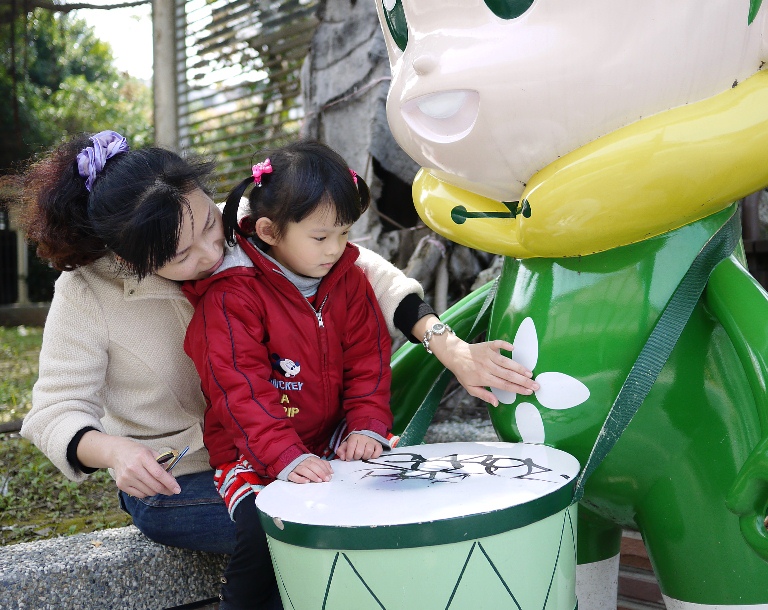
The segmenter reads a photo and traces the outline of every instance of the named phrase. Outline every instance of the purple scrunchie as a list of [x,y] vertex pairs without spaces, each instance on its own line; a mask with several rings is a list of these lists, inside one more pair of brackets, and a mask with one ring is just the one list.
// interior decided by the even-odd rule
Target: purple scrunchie
[[107,160],[119,153],[130,150],[126,138],[116,132],[110,130],[106,130],[89,137],[94,145],[85,148],[76,157],[79,174],[85,179],[85,187],[90,192],[97,175],[102,171]]

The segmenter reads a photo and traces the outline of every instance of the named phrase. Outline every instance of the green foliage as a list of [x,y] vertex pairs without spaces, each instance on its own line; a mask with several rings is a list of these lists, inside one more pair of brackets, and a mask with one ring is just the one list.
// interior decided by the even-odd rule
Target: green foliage
[[131,523],[130,517],[119,508],[115,484],[106,471],[97,471],[81,484],[67,480],[31,443],[14,435],[0,436],[0,528],[0,546],[4,545],[127,525]]
[[22,418],[28,411],[31,406],[32,387],[37,378],[39,353],[42,342],[42,329],[38,327],[0,327],[0,423]]
[[[0,434],[0,546],[20,542],[126,525],[130,524],[130,518],[119,508],[115,483],[106,471],[97,471],[81,484],[70,481],[36,448],[16,434]],[[23,418],[31,406],[31,389],[37,378],[39,352],[42,342],[42,329],[38,327],[0,327],[0,422]]]
[[[40,109],[39,118],[42,122],[60,130],[64,134],[94,131],[110,128],[128,137],[131,147],[138,148],[148,143],[150,132],[149,127],[150,115],[141,109],[148,110],[152,104],[151,90],[134,79],[113,79],[105,81],[88,82],[83,74],[69,77],[62,81],[59,88],[51,97],[51,102]],[[136,126],[143,127],[143,131],[137,133]]]
[[0,102],[5,110],[0,116],[0,136],[5,144],[0,151],[0,169],[12,167],[17,163],[75,133],[100,131],[109,128],[122,132],[135,148],[148,143],[152,140],[152,110],[151,89],[141,81],[117,71],[113,64],[112,50],[108,43],[98,40],[86,22],[64,13],[55,13],[39,8],[11,19],[8,6],[0,10]]
[[[81,75],[89,81],[94,82],[100,79],[112,77],[115,73],[112,66],[113,58],[109,45],[97,39],[92,30],[84,20],[73,18],[65,14],[57,14],[37,8],[26,18],[26,32],[21,32],[24,44],[21,50],[26,56],[24,60],[29,82],[39,86],[44,91],[51,94],[58,88],[61,82],[72,76]],[[21,25],[17,19],[16,28]]]

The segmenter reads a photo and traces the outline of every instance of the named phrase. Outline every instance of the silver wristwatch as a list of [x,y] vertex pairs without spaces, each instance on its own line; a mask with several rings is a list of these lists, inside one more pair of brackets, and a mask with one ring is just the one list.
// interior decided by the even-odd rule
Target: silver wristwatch
[[440,322],[435,322],[430,328],[426,330],[422,343],[424,347],[429,354],[433,354],[429,347],[429,343],[434,335],[441,335],[447,332],[455,335],[455,333],[451,327],[444,323]]

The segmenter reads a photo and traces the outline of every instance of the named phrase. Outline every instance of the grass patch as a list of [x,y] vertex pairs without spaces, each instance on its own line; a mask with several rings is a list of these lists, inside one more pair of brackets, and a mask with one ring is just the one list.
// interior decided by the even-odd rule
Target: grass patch
[[[127,525],[131,523],[130,517],[119,508],[116,485],[105,470],[98,471],[79,484],[70,481],[35,447],[17,434],[0,434],[0,546]],[[23,418],[31,406],[31,390],[37,378],[39,353],[42,341],[42,329],[37,327],[0,327],[0,423]]]
[[38,372],[38,359],[42,341],[42,327],[6,327],[0,326],[0,423],[22,418],[31,407],[32,387],[37,378]]
[[115,483],[105,470],[98,471],[81,484],[70,481],[32,444],[16,435],[6,435],[0,442],[0,522],[0,545],[4,545],[127,525],[131,523],[130,517],[119,508]]

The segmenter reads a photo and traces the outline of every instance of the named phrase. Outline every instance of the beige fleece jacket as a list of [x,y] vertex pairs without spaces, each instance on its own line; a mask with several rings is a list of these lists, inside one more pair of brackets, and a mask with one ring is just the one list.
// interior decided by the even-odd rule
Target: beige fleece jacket
[[[55,292],[44,330],[38,379],[33,390],[33,407],[24,420],[21,435],[33,442],[69,479],[80,481],[87,476],[72,468],[66,458],[67,445],[78,431],[89,426],[111,435],[131,438],[159,452],[170,448],[179,449],[189,445],[190,451],[174,470],[176,476],[210,469],[202,435],[204,403],[194,365],[183,351],[183,340],[193,311],[177,283],[152,275],[138,283],[134,277],[120,276],[112,257],[107,256],[89,265],[61,275],[55,285]],[[421,286],[378,255],[361,247],[358,262],[374,288],[391,333],[396,333],[392,322],[395,310],[405,295],[416,292],[423,297]]]

